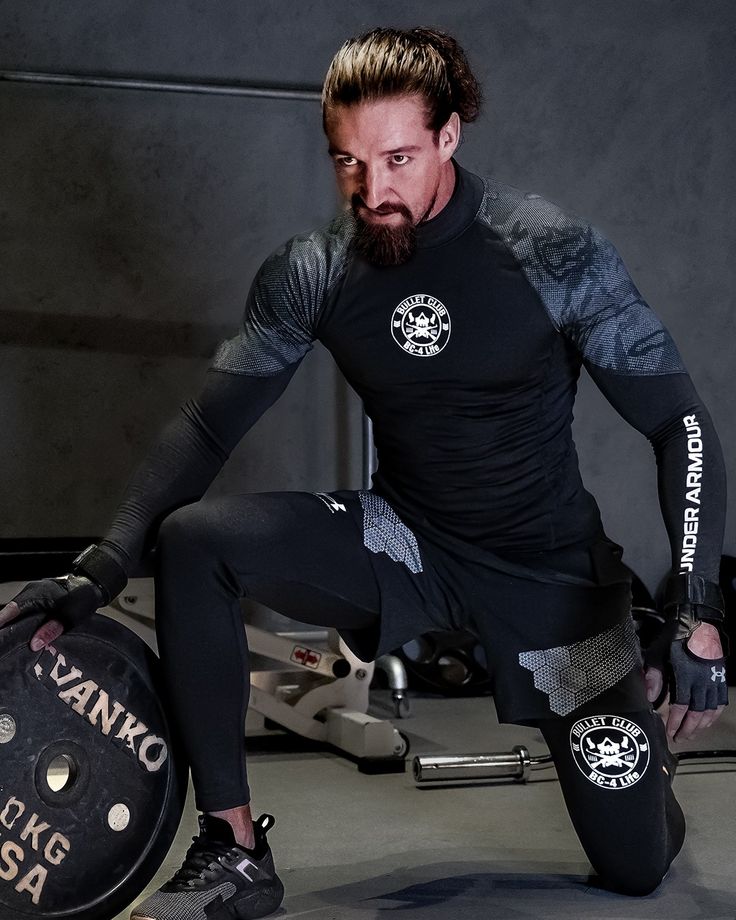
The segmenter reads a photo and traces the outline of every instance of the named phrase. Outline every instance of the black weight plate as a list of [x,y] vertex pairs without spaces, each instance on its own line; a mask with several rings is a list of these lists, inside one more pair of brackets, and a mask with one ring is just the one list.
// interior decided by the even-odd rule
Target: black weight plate
[[[136,898],[158,870],[173,840],[181,818],[187,779],[161,701],[156,656],[138,636],[109,617],[97,615],[57,640],[52,648],[33,654],[27,642],[44,617],[36,615],[0,629],[0,917],[4,920],[28,920],[32,918],[73,918],[77,920],[109,920]],[[49,783],[49,767],[55,761],[69,774],[65,787],[54,791]]]
[[491,691],[491,683],[487,668],[484,651],[475,636],[464,630],[431,631],[395,650],[406,669],[410,688],[418,691],[440,692],[448,696],[488,695]]

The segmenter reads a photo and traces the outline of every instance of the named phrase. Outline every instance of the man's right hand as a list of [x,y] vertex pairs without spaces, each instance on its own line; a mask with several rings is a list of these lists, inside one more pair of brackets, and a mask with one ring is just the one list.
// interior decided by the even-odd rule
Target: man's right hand
[[[726,664],[718,630],[712,624],[701,622],[694,628],[688,640],[677,640],[671,644],[668,670],[669,676],[670,703],[666,719],[668,736],[677,741],[690,739],[694,733],[708,727],[720,716],[728,701],[728,688],[726,682]],[[648,699],[653,702],[660,698],[664,688],[664,675],[660,667],[648,667],[644,670]]]
[[62,633],[83,621],[106,602],[102,589],[88,578],[79,574],[70,574],[57,578],[52,578],[31,582],[14,598],[0,610],[0,628],[22,616],[40,612],[47,612],[47,618],[30,639],[30,647],[35,652],[55,641]]
[[676,741],[689,739],[693,733],[709,726],[722,712],[728,700],[722,626],[725,618],[723,597],[718,584],[700,576],[689,574],[674,574],[665,586],[663,623],[644,646],[645,679],[648,699],[655,704],[660,698],[667,680],[670,704],[667,719],[667,734]]

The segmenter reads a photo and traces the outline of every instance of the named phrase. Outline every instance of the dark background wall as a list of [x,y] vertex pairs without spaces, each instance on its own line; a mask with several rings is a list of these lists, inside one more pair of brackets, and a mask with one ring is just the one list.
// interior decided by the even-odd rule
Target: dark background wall
[[[316,102],[71,87],[0,82],[0,237],[3,245],[0,303],[1,537],[95,535],[105,531],[129,473],[159,429],[186,397],[196,392],[217,342],[235,331],[250,278],[262,260],[282,239],[329,219],[337,205]],[[730,408],[734,362],[734,162],[736,6],[729,0],[701,3],[630,0],[495,0],[491,2],[262,2],[11,2],[0,0],[0,68],[7,71],[75,72],[318,87],[332,55],[345,37],[379,24],[436,24],[459,37],[484,84],[487,99],[483,121],[470,129],[458,159],[467,167],[543,195],[596,223],[616,244],[639,288],[671,329],[720,431],[730,471],[736,454],[736,423]],[[361,482],[360,408],[319,345],[299,371],[284,399],[245,438],[212,490],[358,487]],[[599,499],[609,534],[626,545],[626,559],[653,587],[669,563],[657,502],[654,466],[647,442],[624,424],[585,379],[578,400],[576,434],[585,482]],[[726,548],[736,552],[731,515]]]

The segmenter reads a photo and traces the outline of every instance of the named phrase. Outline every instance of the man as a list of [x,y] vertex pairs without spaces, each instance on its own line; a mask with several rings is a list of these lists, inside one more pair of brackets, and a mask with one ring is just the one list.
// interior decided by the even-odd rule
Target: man
[[[133,918],[256,918],[277,908],[283,893],[265,836],[274,819],[251,820],[242,728],[248,700],[247,657],[238,600],[247,595],[301,621],[336,626],[357,655],[367,661],[432,628],[472,629],[486,648],[500,719],[538,726],[550,747],[573,823],[603,885],[635,896],[654,890],[684,840],[684,819],[671,791],[672,756],[651,702],[661,695],[665,666],[672,700],[666,729],[671,737],[689,737],[714,721],[727,700],[719,631],[723,616],[717,580],[724,520],[724,471],[716,435],[668,334],[641,298],[613,246],[588,224],[541,198],[464,171],[454,160],[462,126],[478,115],[481,91],[457,42],[435,30],[377,30],[345,43],[330,66],[323,92],[324,125],[340,190],[350,207],[325,230],[293,238],[264,263],[249,294],[240,335],[220,346],[198,400],[187,402],[133,477],[107,538],[77,559],[72,575],[30,585],[0,615],[3,621],[41,605],[50,615],[32,641],[38,648],[122,590],[130,567],[156,543],[157,630],[164,671],[190,759],[201,829],[175,877],[133,912]],[[201,496],[245,431],[277,399],[316,338],[328,347],[372,417],[380,465],[370,492],[241,494],[201,503]],[[605,537],[594,500],[582,487],[571,432],[572,404],[582,363],[617,410],[651,440],[657,454],[662,511],[674,555],[663,628],[652,644],[645,683],[630,611],[630,581],[618,548]],[[218,721],[208,717],[211,698],[218,699]]]

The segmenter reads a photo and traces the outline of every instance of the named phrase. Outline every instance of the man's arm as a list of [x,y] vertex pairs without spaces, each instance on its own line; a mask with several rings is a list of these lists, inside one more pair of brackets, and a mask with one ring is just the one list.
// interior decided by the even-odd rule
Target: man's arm
[[669,654],[675,703],[667,725],[671,735],[687,736],[697,724],[708,725],[727,696],[719,630],[724,614],[717,579],[725,517],[725,490],[722,454],[710,420],[693,389],[672,338],[636,288],[616,248],[592,225],[539,196],[500,186],[492,189],[489,219],[514,254],[548,314],[553,326],[574,345],[594,379],[619,412],[651,439],[657,456],[661,507],[672,548],[673,570],[669,582],[660,645]]
[[36,651],[54,641],[66,630],[81,622],[96,609],[108,603],[123,589],[128,578],[144,555],[155,543],[158,527],[165,517],[178,507],[199,500],[214,479],[232,450],[249,428],[282,393],[296,368],[296,364],[271,377],[257,377],[210,371],[199,397],[186,403],[151,448],[131,479],[108,533],[98,546],[90,548],[75,561],[72,574],[31,583],[0,611],[0,627],[24,614],[44,610],[48,617],[31,638],[31,649]]
[[262,266],[248,294],[240,334],[220,346],[200,396],[184,405],[179,415],[168,425],[130,481],[111,528],[99,545],[90,547],[76,559],[68,575],[31,583],[0,611],[0,627],[23,614],[43,610],[48,617],[31,639],[33,651],[53,641],[67,628],[73,627],[122,591],[131,572],[156,539],[159,524],[172,510],[201,498],[244,433],[280,395],[303,357],[312,347],[316,317],[326,294],[330,274],[340,273],[341,259],[331,258],[319,234],[294,239],[274,253]]
[[727,698],[721,633],[723,605],[717,586],[725,521],[725,469],[720,445],[709,415],[686,373],[651,377],[617,375],[589,364],[590,374],[611,404],[625,419],[650,440],[656,457],[660,506],[671,546],[672,566],[665,603],[671,602],[661,640],[652,650],[646,676],[649,699],[653,701],[661,695],[663,658],[669,653],[675,686],[667,726],[670,737],[687,738],[696,730],[707,727],[717,718]]
[[648,438],[653,448],[657,464],[659,501],[670,543],[673,575],[696,574],[712,582],[718,581],[725,521],[725,468],[719,440],[709,415],[687,374],[683,373],[649,377],[620,375],[587,363],[589,373],[608,400],[625,420]]
[[254,423],[280,396],[303,358],[311,350],[320,311],[343,274],[353,225],[344,215],[322,230],[292,238],[269,256],[261,266],[248,293],[239,333],[219,346],[200,396],[184,405],[179,415],[171,422],[131,480],[114,521],[99,548],[129,572],[155,542],[158,526],[165,516],[182,505],[195,501],[204,493],[235,446]]
[[130,480],[111,527],[100,544],[129,574],[155,543],[158,527],[165,517],[177,508],[200,499],[246,432],[281,395],[298,366],[294,364],[272,376],[264,377],[227,373],[210,369],[199,396],[183,405],[177,415],[166,427]]

